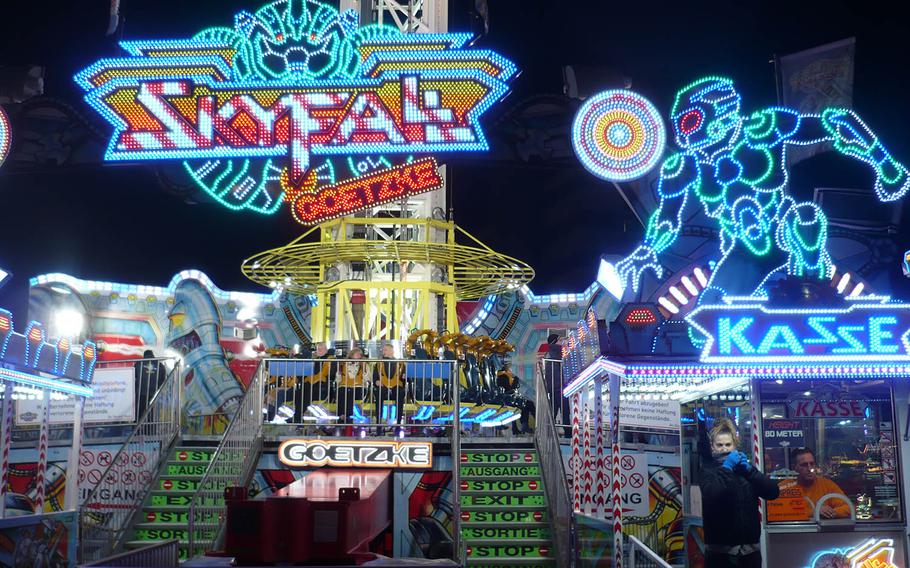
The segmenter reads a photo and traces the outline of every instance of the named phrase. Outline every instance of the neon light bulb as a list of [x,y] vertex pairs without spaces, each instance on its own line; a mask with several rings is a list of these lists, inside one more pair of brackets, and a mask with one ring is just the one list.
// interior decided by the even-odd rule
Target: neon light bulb
[[662,296],[658,299],[658,303],[672,314],[676,314],[679,313],[679,308],[668,299],[664,296]]
[[699,283],[703,288],[707,286],[708,281],[701,268],[696,267],[693,272]]
[[838,294],[843,294],[844,290],[848,284],[850,280],[850,273],[848,272],[843,275],[837,286],[837,290]]
[[698,290],[692,282],[687,276],[683,276],[681,280],[683,285],[689,292],[695,298],[698,294]]
[[669,287],[669,291],[678,302],[682,305],[688,304],[688,300],[684,294],[680,290],[674,286]]
[[849,297],[858,297],[861,293],[863,291],[864,287],[865,286],[863,282],[860,282],[856,284],[856,285],[853,289],[849,295]]

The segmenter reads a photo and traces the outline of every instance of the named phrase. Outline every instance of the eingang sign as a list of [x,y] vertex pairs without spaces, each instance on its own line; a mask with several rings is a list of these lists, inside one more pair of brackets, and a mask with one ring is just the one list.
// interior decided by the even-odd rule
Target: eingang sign
[[278,460],[289,467],[321,467],[325,466],[399,469],[426,469],[432,467],[432,443],[428,442],[362,441],[338,441],[315,439],[293,439],[283,442],[278,449]]
[[842,308],[809,308],[791,309],[771,308],[757,300],[740,303],[700,306],[687,316],[687,322],[707,338],[699,360],[706,362],[742,362],[747,363],[770,362],[889,362],[910,361],[910,304],[863,300],[848,301]]

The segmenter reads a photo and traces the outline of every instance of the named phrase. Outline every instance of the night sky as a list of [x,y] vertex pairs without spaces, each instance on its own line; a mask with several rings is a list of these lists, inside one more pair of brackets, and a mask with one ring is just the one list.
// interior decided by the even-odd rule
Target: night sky
[[[708,73],[733,77],[743,95],[743,111],[777,103],[772,58],[852,36],[856,37],[854,107],[899,161],[910,164],[910,99],[899,85],[910,69],[910,23],[873,2],[752,2],[750,8],[733,8],[731,2],[544,2],[524,0],[489,0],[490,32],[474,45],[495,49],[516,62],[521,72],[498,112],[534,96],[563,93],[562,65],[570,64],[601,65],[632,79],[633,87],[667,114],[676,89]],[[16,273],[13,283],[0,291],[0,305],[24,309],[28,276],[49,272],[65,272],[81,278],[163,285],[180,269],[201,268],[223,289],[260,290],[240,274],[240,263],[253,253],[287,243],[301,232],[285,209],[270,217],[235,213],[211,204],[191,204],[161,188],[155,169],[144,165],[103,166],[99,165],[74,168],[42,167],[26,172],[0,171],[0,199],[4,219],[0,239],[0,265]],[[538,275],[530,287],[537,293],[581,291],[593,280],[600,254],[627,254],[644,232],[615,190],[574,163],[530,163],[492,160],[484,156],[459,156],[450,162],[455,221],[493,248],[531,263]],[[70,77],[100,57],[119,55],[115,39],[104,37],[109,3],[105,0],[30,2],[10,0],[0,23],[0,65],[34,64],[47,66],[45,95],[65,101],[107,135],[111,129],[89,110]],[[261,4],[255,0],[122,0],[124,39],[189,37],[206,26],[229,25],[238,9],[256,10]],[[812,186],[855,187],[872,183],[864,168],[825,155],[804,163],[793,170],[792,193],[809,196]],[[450,4],[451,31],[480,28],[469,12],[473,2],[457,0]],[[907,248],[908,239],[901,235],[897,246]]]

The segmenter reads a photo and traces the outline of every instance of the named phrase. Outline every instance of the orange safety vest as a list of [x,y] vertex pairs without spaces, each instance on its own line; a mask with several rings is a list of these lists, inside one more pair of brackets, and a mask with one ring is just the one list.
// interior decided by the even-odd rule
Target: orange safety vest
[[[387,388],[397,388],[405,386],[405,378],[404,376],[405,368],[403,364],[399,362],[383,361],[377,364],[380,386]],[[386,371],[386,367],[394,364],[394,374],[390,378]]]
[[[364,370],[367,363],[356,363],[348,362],[342,364],[338,374],[339,377],[338,382],[339,387],[344,388],[360,388],[364,387]],[[352,376],[349,372],[353,367],[356,364],[356,373]]]
[[317,362],[316,364],[317,370],[315,374],[304,377],[304,382],[307,384],[314,384],[327,382],[331,371],[332,363],[328,362],[332,357],[327,356],[320,359],[326,362]]

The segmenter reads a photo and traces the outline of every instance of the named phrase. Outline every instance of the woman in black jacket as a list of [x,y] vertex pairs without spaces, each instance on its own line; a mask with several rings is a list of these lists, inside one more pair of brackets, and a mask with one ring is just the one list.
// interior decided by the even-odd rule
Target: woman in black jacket
[[700,484],[703,506],[704,540],[706,548],[706,568],[761,568],[762,563],[759,545],[761,530],[759,498],[770,500],[776,499],[779,494],[778,484],[751,465],[747,456],[736,449],[740,441],[730,419],[722,418],[716,421],[709,434],[705,435],[704,423],[699,422],[699,452],[701,456]]

